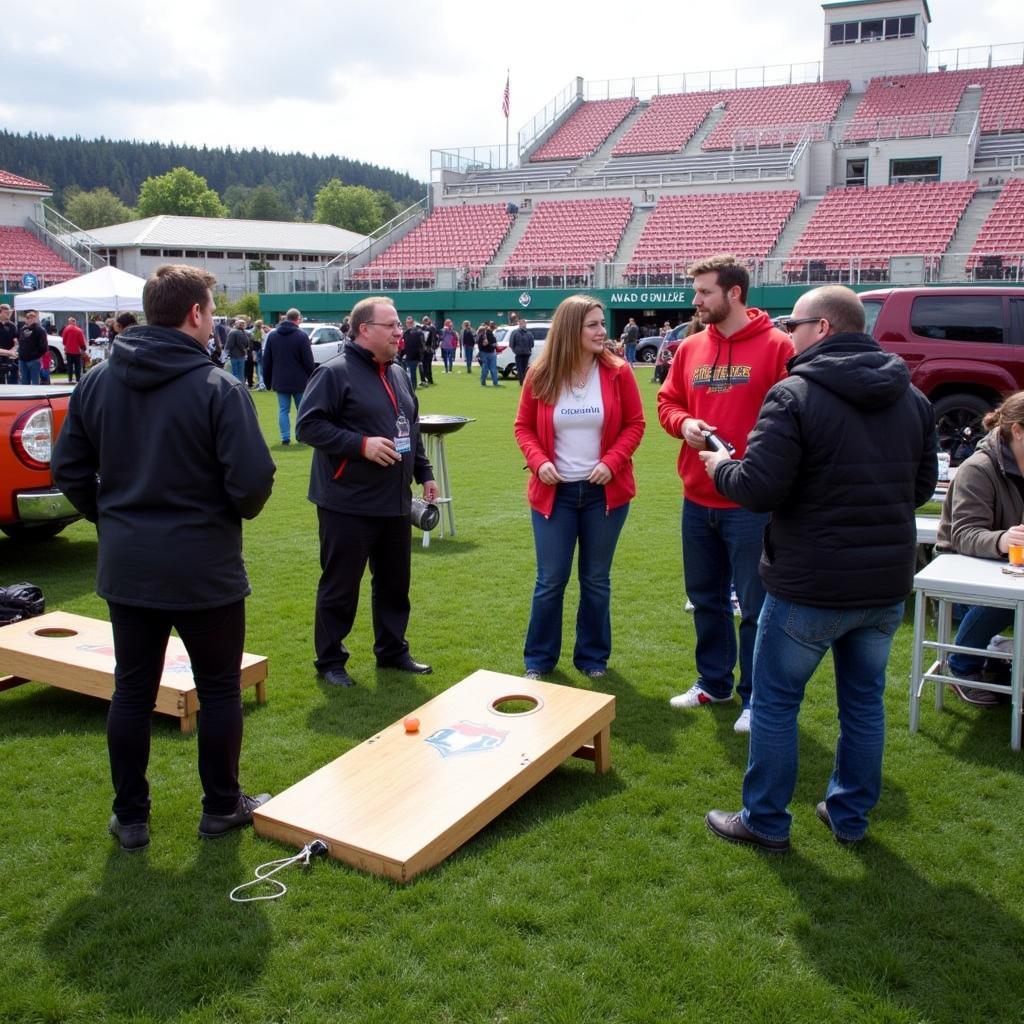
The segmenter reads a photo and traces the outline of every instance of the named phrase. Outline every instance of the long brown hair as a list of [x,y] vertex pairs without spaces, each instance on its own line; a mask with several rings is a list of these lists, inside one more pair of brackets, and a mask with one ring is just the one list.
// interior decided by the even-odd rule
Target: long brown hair
[[[562,301],[556,310],[543,349],[530,370],[531,388],[534,397],[545,404],[552,405],[556,402],[559,394],[570,382],[577,369],[580,355],[583,325],[589,313],[596,308],[603,310],[603,304],[595,298],[585,295],[573,295]],[[621,365],[623,361],[605,348],[596,358],[610,367]]]

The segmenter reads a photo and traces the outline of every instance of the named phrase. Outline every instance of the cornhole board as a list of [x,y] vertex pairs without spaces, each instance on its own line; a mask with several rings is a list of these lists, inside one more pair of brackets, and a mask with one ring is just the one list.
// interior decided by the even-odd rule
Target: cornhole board
[[[114,688],[114,647],[110,623],[87,617],[56,611],[0,627],[0,690],[6,690],[33,680],[79,693],[111,700]],[[182,733],[195,730],[199,700],[185,646],[179,638],[172,635],[168,642],[163,673],[157,695],[155,711],[179,718]],[[258,704],[266,703],[267,658],[244,652],[241,667],[241,688],[255,687]]]
[[[256,834],[300,847],[317,837],[326,843],[329,855],[356,868],[404,882],[439,863],[572,755],[593,760],[598,774],[610,770],[610,726],[615,714],[615,697],[606,694],[479,670],[410,713],[420,720],[419,732],[407,733],[401,719],[276,796],[253,813]],[[501,714],[492,705],[511,697],[535,702],[526,714]]]

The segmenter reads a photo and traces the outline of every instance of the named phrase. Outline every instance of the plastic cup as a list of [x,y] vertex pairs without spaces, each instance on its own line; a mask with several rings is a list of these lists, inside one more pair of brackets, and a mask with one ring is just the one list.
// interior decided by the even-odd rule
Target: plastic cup
[[1018,545],[1010,544],[1008,550],[1009,563],[1013,565],[1019,565],[1024,566],[1024,545]]

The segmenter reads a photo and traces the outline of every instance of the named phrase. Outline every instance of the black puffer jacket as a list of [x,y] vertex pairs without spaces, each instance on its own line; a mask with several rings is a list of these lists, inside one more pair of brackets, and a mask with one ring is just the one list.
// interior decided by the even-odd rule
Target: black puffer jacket
[[931,405],[912,384],[904,360],[885,352],[867,335],[847,333],[830,336],[788,361],[789,376],[774,386],[767,394],[743,459],[720,464],[715,474],[715,486],[724,496],[753,511],[772,511],[759,571],[768,593],[796,603],[841,608],[882,606],[902,600],[912,587],[916,540],[914,510],[932,495],[937,478],[937,442]]
[[131,605],[167,609],[213,608],[238,601],[250,592],[241,552],[241,519],[256,517],[270,495],[275,470],[245,385],[212,363],[204,349],[188,335],[170,328],[137,325],[117,336],[109,359],[91,370],[74,390],[51,464],[55,480],[81,514],[98,525],[97,593],[105,599]]
[[[392,363],[381,366],[370,352],[354,342],[346,341],[340,354],[317,368],[304,394],[295,428],[298,440],[315,448],[308,497],[314,504],[337,512],[372,517],[393,517],[409,515],[412,480],[422,484],[434,477],[425,455],[418,422],[418,404],[406,373]],[[410,451],[404,454],[401,462],[386,467],[363,457],[363,442],[368,437],[395,437],[399,409],[410,425]]]

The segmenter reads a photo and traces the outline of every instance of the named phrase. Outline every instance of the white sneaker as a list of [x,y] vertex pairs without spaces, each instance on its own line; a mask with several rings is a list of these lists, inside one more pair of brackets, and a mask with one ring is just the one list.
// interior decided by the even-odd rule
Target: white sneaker
[[723,703],[732,701],[732,697],[722,698],[715,698],[705,692],[698,684],[694,684],[689,690],[682,694],[672,697],[669,702],[673,708],[694,708],[713,703]]
[[750,723],[751,715],[751,711],[749,707],[744,708],[734,724],[734,731],[739,734],[749,734],[751,727]]

